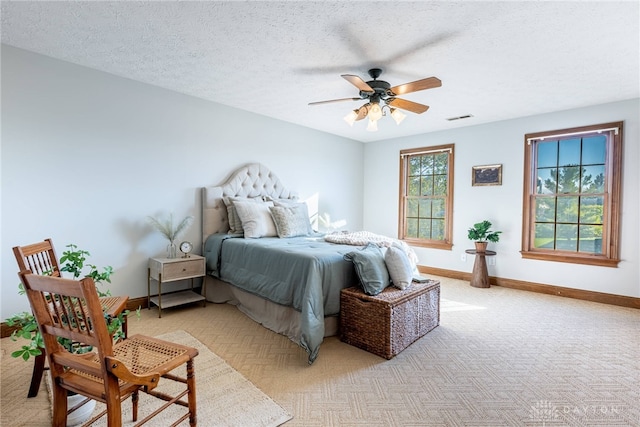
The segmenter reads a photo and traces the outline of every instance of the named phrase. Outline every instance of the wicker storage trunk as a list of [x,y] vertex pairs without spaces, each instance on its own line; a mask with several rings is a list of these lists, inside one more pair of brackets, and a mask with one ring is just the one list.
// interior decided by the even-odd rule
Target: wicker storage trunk
[[358,287],[345,288],[341,292],[340,327],[340,337],[342,341],[388,359],[392,358],[420,338],[439,325],[440,309],[440,282],[436,280],[430,280],[424,283],[414,283],[404,291],[390,286],[376,296],[368,296]]

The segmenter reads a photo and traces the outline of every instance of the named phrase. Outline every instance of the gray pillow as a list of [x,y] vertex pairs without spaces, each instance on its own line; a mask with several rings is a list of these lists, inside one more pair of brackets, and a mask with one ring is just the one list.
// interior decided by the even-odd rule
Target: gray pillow
[[411,285],[413,277],[413,268],[409,259],[405,252],[401,249],[395,246],[391,246],[386,251],[384,260],[393,285],[402,290],[406,289],[407,287]]
[[278,237],[283,238],[302,236],[308,236],[312,231],[308,214],[308,210],[306,204],[302,203],[298,203],[290,206],[274,206],[269,208],[277,231]]
[[245,238],[276,237],[277,232],[268,207],[274,206],[272,202],[265,202],[259,203],[234,201],[234,205],[241,222]]
[[380,248],[373,244],[372,243],[360,250],[350,252],[344,255],[345,259],[353,262],[362,286],[365,293],[369,295],[376,295],[389,286],[389,274],[387,270],[382,252]]
[[223,202],[227,209],[229,226],[230,230],[227,232],[230,234],[243,234],[244,232],[241,221],[238,215],[234,202],[238,201],[243,202],[254,202],[258,203],[262,201],[260,197],[249,198],[245,197],[227,197],[223,197]]

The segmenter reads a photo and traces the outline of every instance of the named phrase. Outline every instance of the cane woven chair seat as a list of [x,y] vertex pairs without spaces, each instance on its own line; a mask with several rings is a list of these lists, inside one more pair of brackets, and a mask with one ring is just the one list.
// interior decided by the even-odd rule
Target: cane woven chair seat
[[[181,357],[193,357],[192,348],[142,335],[134,335],[113,345],[113,356],[125,365],[133,374],[144,375],[151,371],[158,372],[162,375],[174,368],[175,359]],[[61,377],[61,381],[71,384],[74,382],[73,377],[77,375],[103,385],[103,379],[98,376],[91,375],[86,372],[73,369],[68,369]],[[92,351],[82,356],[99,368],[100,362],[99,355]],[[119,383],[122,388],[126,385],[126,381],[120,379]]]

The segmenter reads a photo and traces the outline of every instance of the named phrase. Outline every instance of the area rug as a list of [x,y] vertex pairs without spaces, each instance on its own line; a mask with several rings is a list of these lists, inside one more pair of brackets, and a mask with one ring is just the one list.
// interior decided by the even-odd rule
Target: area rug
[[[197,348],[199,353],[195,360],[197,410],[198,426],[248,427],[273,427],[281,425],[292,418],[292,416],[238,372],[187,332],[181,330],[157,336],[161,339]],[[186,409],[172,405],[144,426],[166,426],[174,423]],[[162,401],[140,392],[138,419],[140,420],[160,405]],[[122,403],[122,414],[123,426],[132,426],[131,417],[131,401],[128,399]],[[184,386],[169,380],[161,380],[157,390],[172,394],[173,390]],[[106,426],[106,415],[92,425],[96,426]],[[94,415],[103,410],[105,405],[98,403]],[[50,384],[50,376],[46,374],[47,386],[51,397]],[[186,375],[186,369],[179,368],[183,370],[177,373],[182,376]],[[179,425],[189,425],[187,420]]]

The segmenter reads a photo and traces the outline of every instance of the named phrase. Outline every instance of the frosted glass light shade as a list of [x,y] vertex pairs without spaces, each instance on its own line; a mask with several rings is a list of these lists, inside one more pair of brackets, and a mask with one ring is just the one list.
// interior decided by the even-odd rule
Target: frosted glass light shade
[[398,126],[406,117],[406,115],[399,110],[397,109],[393,109],[392,107],[391,111],[391,115],[392,117],[395,121]]
[[375,121],[379,120],[382,116],[382,110],[379,104],[380,103],[372,103],[370,108],[369,111],[368,116],[370,120]]
[[378,130],[377,123],[377,121],[370,119],[367,126],[367,131],[369,131],[374,132]]
[[350,126],[353,126],[354,123],[357,117],[358,117],[357,110],[353,110],[345,116],[344,119]]

